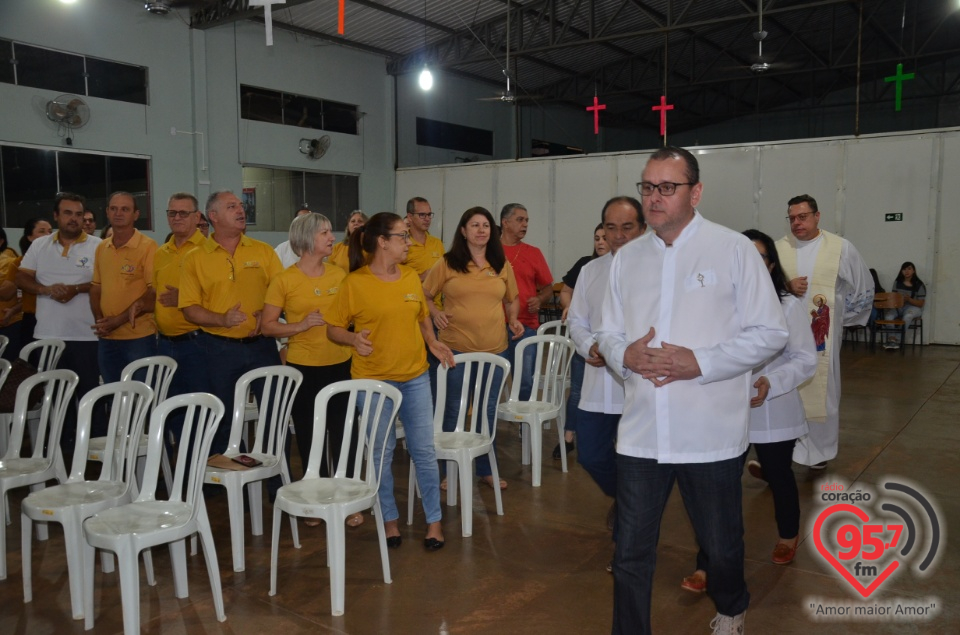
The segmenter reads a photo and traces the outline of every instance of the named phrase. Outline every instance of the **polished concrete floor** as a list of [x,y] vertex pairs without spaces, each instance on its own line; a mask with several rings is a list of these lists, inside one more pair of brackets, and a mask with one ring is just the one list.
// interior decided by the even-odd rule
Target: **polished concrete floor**
[[[197,555],[189,560],[190,598],[174,598],[167,550],[155,550],[158,585],[141,584],[141,616],[143,633],[441,633],[610,633],[613,578],[605,569],[613,550],[604,520],[609,504],[578,465],[565,474],[549,456],[555,442],[546,441],[543,486],[531,488],[529,468],[519,465],[520,446],[514,429],[502,424],[499,433],[501,475],[510,482],[504,494],[504,517],[495,516],[492,491],[484,485],[475,500],[473,537],[461,538],[459,509],[444,507],[445,549],[428,554],[421,546],[424,529],[421,509],[412,527],[402,526],[404,546],[389,552],[393,584],[383,584],[374,522],[347,531],[346,614],[331,618],[324,529],[300,526],[302,549],[293,549],[288,524],[282,530],[278,595],[268,597],[270,513],[263,536],[247,536],[245,573],[232,572],[225,495],[211,498],[208,505],[216,540],[228,620],[216,622],[203,558]],[[874,621],[816,622],[809,617],[810,600],[849,602],[855,597],[812,546],[808,523],[813,515],[815,481],[825,476],[795,465],[800,486],[805,537],[795,562],[787,567],[770,564],[769,555],[777,537],[769,489],[748,475],[743,479],[747,581],[753,597],[745,624],[749,633],[960,633],[960,542],[950,541],[949,528],[960,523],[960,424],[960,348],[935,346],[895,353],[860,346],[858,350],[844,349],[841,448],[825,477],[848,485],[876,484],[884,475],[911,478],[937,501],[946,535],[934,573],[923,579],[906,570],[870,599],[880,602],[936,597],[939,613],[927,622]],[[53,525],[47,543],[34,543],[34,602],[22,603],[19,515],[20,493],[12,495],[13,524],[7,527],[8,580],[0,582],[0,634],[83,633],[83,622],[71,620],[62,533]],[[653,625],[657,633],[706,633],[715,611],[710,598],[679,589],[679,581],[693,569],[695,545],[678,493],[674,492],[663,519],[653,603]],[[118,577],[96,572],[96,634],[122,631]],[[394,468],[398,483],[406,483],[407,460],[398,453]],[[405,509],[406,493],[398,491],[398,504]]]

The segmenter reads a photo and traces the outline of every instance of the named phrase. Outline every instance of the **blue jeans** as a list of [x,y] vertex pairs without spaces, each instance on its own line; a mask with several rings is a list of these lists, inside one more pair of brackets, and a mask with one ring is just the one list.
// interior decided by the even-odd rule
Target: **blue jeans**
[[[433,416],[433,399],[430,391],[429,374],[425,372],[419,376],[406,382],[381,380],[400,390],[403,398],[398,416],[403,423],[408,449],[415,466],[417,482],[421,491],[423,509],[428,524],[440,521],[442,517],[440,503],[439,474],[434,443]],[[384,522],[394,521],[400,518],[394,495],[394,480],[392,472],[392,462],[396,445],[395,427],[384,425],[393,412],[393,404],[384,407],[373,447],[375,467],[381,474],[378,494]],[[358,409],[363,407],[364,399],[362,394],[358,400]],[[381,466],[381,452],[385,445],[382,456],[386,464]],[[369,443],[369,429],[365,432]]]
[[[227,450],[232,422],[234,393],[237,380],[246,372],[262,367],[281,364],[275,339],[263,337],[254,342],[244,343],[217,338],[207,333],[201,333],[196,341],[205,363],[212,366],[205,366],[203,370],[207,373],[209,391],[222,401],[225,407],[224,417],[217,429],[210,450],[210,455],[221,453]],[[254,382],[253,391],[258,400],[262,404],[262,381]],[[280,478],[276,477],[268,483],[268,491],[274,492],[279,488]]]
[[577,458],[579,463],[608,497],[616,497],[617,471],[616,438],[621,415],[585,411],[577,408],[579,427],[577,431]]
[[[519,400],[524,401],[529,400],[533,382],[534,366],[536,362],[536,346],[529,346],[525,349],[523,361],[523,374],[520,378],[520,387]],[[508,340],[507,358],[513,366],[513,377],[512,381],[517,381],[516,372],[517,365],[515,362],[517,345],[523,340],[536,335],[536,330],[525,326],[522,336],[518,339],[514,340],[509,328],[507,328]]]
[[585,364],[584,358],[578,353],[574,352],[571,359],[570,372],[570,378],[571,382],[569,396],[566,405],[565,428],[565,432],[578,432],[579,404],[584,376]]
[[[448,432],[456,429],[458,414],[459,401],[461,396],[464,371],[463,366],[459,364],[447,372],[447,388],[442,429]],[[489,459],[489,455],[483,455],[476,458],[476,473],[478,477],[492,476]],[[487,405],[487,414],[489,425],[488,433],[492,434],[497,422],[497,410],[498,402],[492,398]],[[498,368],[494,373],[494,386],[501,381],[501,372]],[[509,361],[508,354],[509,348],[496,355]],[[486,390],[486,386],[484,383],[480,389],[483,394]],[[453,351],[455,355],[463,351]]]
[[[172,377],[168,392],[169,397],[195,392],[211,392],[209,377],[210,373],[203,352],[198,343],[199,333],[196,338],[179,341],[171,341],[162,337],[158,338],[158,354],[170,357],[176,361],[178,365],[176,370]],[[185,413],[185,409],[177,409],[167,420],[166,425],[167,431],[173,435],[173,443],[179,443],[181,435]],[[168,448],[168,452],[172,457],[174,450],[169,434],[165,434],[164,438]]]
[[697,540],[707,559],[707,590],[720,614],[734,616],[745,611],[750,601],[744,578],[744,556],[741,477],[742,456],[710,463],[662,464],[652,459],[643,459],[617,454],[617,519],[619,532],[614,563],[614,616],[613,633],[627,635],[651,632],[651,598],[661,518],[674,483],[678,484],[685,507],[696,534]]
[[98,356],[100,375],[105,383],[110,383],[120,381],[123,369],[130,363],[157,354],[157,348],[156,335],[150,335],[142,338],[123,340],[101,338],[98,349]]

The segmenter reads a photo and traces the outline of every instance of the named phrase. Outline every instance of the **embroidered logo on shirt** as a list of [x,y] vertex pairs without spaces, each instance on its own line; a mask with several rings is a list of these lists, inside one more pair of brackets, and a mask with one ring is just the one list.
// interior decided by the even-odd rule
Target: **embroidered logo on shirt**
[[87,268],[90,262],[90,258],[85,256],[78,259],[76,265],[77,268]]
[[259,261],[245,261],[242,266],[245,268],[258,268],[261,266],[260,265]]
[[136,269],[136,266],[132,264],[125,264],[120,266],[120,273],[129,275],[134,273]]
[[404,299],[404,301],[413,302],[419,302],[419,298],[417,294],[411,293],[407,294],[405,294]]

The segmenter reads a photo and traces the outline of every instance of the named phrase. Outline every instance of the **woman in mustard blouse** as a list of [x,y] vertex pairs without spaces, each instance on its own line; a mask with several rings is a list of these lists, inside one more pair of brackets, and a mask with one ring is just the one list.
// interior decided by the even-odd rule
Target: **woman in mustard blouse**
[[[298,217],[291,225],[289,232],[290,246],[301,259],[273,279],[267,291],[262,316],[262,331],[266,336],[288,338],[287,364],[303,373],[303,381],[293,404],[292,413],[297,444],[305,472],[313,439],[314,401],[317,393],[331,383],[350,379],[350,365],[351,349],[334,343],[328,339],[325,316],[336,301],[339,289],[346,275],[344,270],[323,260],[331,251],[335,240],[330,221],[324,215],[313,213]],[[345,394],[330,401],[327,418],[329,439],[334,465],[338,461],[343,439],[343,424],[349,404]],[[349,525],[356,526],[363,522],[363,515],[358,513],[346,519]],[[329,476],[333,470],[324,461],[319,469],[322,476]],[[280,322],[281,313],[285,315],[286,323]],[[355,449],[355,437],[350,446]]]
[[367,222],[368,218],[361,210],[354,210],[349,217],[345,232],[344,239],[333,246],[328,262],[332,263],[340,267],[346,271],[349,271],[349,265],[348,248],[351,234],[357,229],[362,227]]
[[[409,451],[415,467],[427,523],[424,545],[427,550],[439,550],[444,544],[441,520],[439,474],[434,445],[433,418],[433,400],[430,387],[426,349],[449,366],[455,365],[449,348],[436,339],[419,276],[415,270],[401,264],[406,258],[411,238],[399,215],[384,212],[374,215],[361,230],[355,230],[351,237],[349,254],[352,273],[343,282],[335,306],[327,317],[328,335],[332,341],[354,348],[351,372],[353,377],[383,381],[399,389],[403,397],[398,414],[403,423]],[[396,443],[393,427],[380,426],[374,440],[374,456],[379,459],[385,443],[384,460],[389,463],[383,467],[378,492],[388,546],[395,548],[402,544],[398,523],[399,514],[393,492],[394,480],[390,467]],[[390,417],[390,408],[385,408],[382,416]],[[346,330],[351,323],[355,326],[353,332]]]

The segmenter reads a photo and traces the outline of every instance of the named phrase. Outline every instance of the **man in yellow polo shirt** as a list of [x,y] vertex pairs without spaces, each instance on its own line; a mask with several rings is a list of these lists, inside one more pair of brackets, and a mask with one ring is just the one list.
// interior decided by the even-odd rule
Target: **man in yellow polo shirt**
[[[185,256],[180,284],[178,305],[187,320],[200,327],[202,332],[197,339],[206,362],[216,364],[216,371],[208,373],[210,391],[222,400],[228,413],[232,413],[235,382],[246,372],[266,366],[280,364],[280,360],[274,338],[264,338],[260,331],[260,316],[270,280],[282,270],[280,260],[270,245],[245,236],[246,216],[241,200],[228,190],[212,193],[206,202],[206,212],[215,232],[198,247]],[[221,453],[226,450],[230,432],[229,421],[218,428],[210,454]]]
[[[181,272],[185,256],[202,245],[206,240],[197,225],[201,215],[196,197],[187,192],[177,192],[170,197],[166,211],[167,221],[172,234],[171,238],[157,249],[154,259],[153,285],[156,290],[155,316],[158,332],[158,354],[172,357],[179,365],[172,378],[168,392],[169,396],[209,390],[207,380],[208,374],[202,352],[197,341],[200,331],[197,326],[186,319],[178,305]],[[167,425],[175,441],[179,441],[183,422],[183,414],[179,413],[168,420]],[[165,441],[170,442],[170,435],[165,435]]]
[[105,383],[119,381],[124,367],[131,362],[156,354],[156,327],[153,315],[155,300],[153,284],[153,262],[157,244],[134,227],[139,215],[139,210],[134,196],[126,192],[115,192],[108,200],[107,215],[113,229],[113,235],[99,244],[96,250],[92,283],[90,291],[90,304],[95,320],[92,330],[100,339],[98,354],[101,376]]
[[445,251],[442,241],[438,238],[429,234],[429,230],[434,214],[428,201],[421,197],[413,197],[407,203],[406,210],[411,242],[405,264],[416,270],[421,280],[425,279],[427,273],[439,259],[443,257]]

